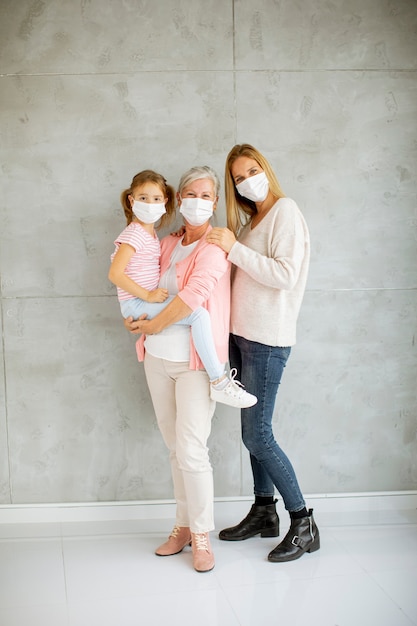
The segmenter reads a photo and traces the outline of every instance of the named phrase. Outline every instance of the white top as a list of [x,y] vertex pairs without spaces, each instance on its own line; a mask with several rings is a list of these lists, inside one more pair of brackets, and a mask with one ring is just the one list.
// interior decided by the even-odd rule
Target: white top
[[[159,333],[154,335],[148,335],[145,340],[145,348],[147,352],[153,356],[176,362],[189,362],[190,358],[190,334],[191,330],[190,326],[174,324],[168,327]],[[194,249],[198,242],[195,242],[186,246],[181,245],[183,238],[180,238],[171,256],[169,268],[161,277],[159,287],[167,289],[170,296],[176,295],[178,291],[176,264],[186,258]]]
[[250,223],[243,228],[227,259],[234,264],[232,282],[231,319],[231,333],[253,341],[272,346],[288,347],[296,344],[296,324],[305,289],[309,266],[310,250],[309,232],[305,221],[296,203],[291,198],[280,198],[256,227],[252,229]]

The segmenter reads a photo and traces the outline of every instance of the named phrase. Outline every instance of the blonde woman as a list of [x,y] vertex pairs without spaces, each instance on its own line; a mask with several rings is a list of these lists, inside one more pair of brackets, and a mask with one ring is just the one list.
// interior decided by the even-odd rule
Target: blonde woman
[[309,265],[310,245],[307,225],[295,201],[285,196],[267,159],[255,148],[249,144],[235,145],[226,159],[225,185],[228,228],[215,228],[207,235],[207,240],[221,248],[232,264],[231,331],[229,346],[229,360],[246,389],[258,397],[257,405],[241,410],[242,439],[249,452],[253,476],[255,501],[248,515],[236,526],[222,530],[219,535],[220,539],[231,541],[244,540],[259,534],[263,537],[279,536],[279,520],[276,512],[274,496],[275,488],[280,493],[291,518],[290,528],[285,538],[267,557],[271,562],[283,562],[297,559],[307,552],[318,550],[320,546],[319,532],[311,509],[307,510],[292,464],[275,439],[272,427],[272,419],[279,384],[292,347],[296,342],[296,324],[305,289]]

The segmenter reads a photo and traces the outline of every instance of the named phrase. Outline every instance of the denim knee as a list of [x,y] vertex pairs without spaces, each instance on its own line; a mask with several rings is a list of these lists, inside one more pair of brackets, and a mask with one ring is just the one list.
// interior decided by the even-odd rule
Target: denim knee
[[242,440],[245,446],[251,454],[259,460],[259,461],[266,460],[270,457],[271,451],[271,447],[270,443],[274,443],[274,439],[272,435],[269,440],[262,436],[255,438],[251,436],[245,436],[243,433]]

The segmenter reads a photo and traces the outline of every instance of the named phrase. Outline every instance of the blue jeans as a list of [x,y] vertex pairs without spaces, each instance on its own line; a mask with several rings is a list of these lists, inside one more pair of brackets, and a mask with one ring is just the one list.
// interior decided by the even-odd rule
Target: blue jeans
[[229,364],[237,369],[237,376],[248,392],[257,396],[258,402],[254,406],[241,410],[242,441],[249,451],[254,481],[254,494],[260,496],[273,496],[275,487],[281,495],[287,510],[295,512],[305,508],[305,503],[292,464],[275,439],[272,428],[272,420],[276,397],[284,368],[291,352],[291,347],[274,347],[247,340],[231,333],[229,343]]

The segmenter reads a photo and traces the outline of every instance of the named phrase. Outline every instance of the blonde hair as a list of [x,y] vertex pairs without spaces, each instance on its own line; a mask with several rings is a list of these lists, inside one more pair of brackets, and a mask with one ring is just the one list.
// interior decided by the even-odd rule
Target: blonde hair
[[133,195],[135,190],[136,189],[146,183],[151,182],[159,186],[164,197],[168,198],[166,205],[166,212],[160,219],[156,228],[160,228],[169,224],[175,216],[176,211],[175,202],[175,189],[167,183],[166,179],[160,174],[152,170],[145,170],[136,174],[133,178],[130,187],[122,192],[120,198],[128,226],[132,221],[134,216],[129,198],[129,195]]
[[276,199],[285,197],[277,178],[273,171],[271,166],[265,157],[255,148],[249,144],[238,144],[233,147],[226,158],[225,173],[225,188],[227,219],[227,227],[237,236],[242,227],[250,221],[257,212],[255,203],[239,194],[232,176],[231,169],[233,164],[237,158],[244,156],[255,160],[265,173],[269,183],[269,187],[271,192]]

